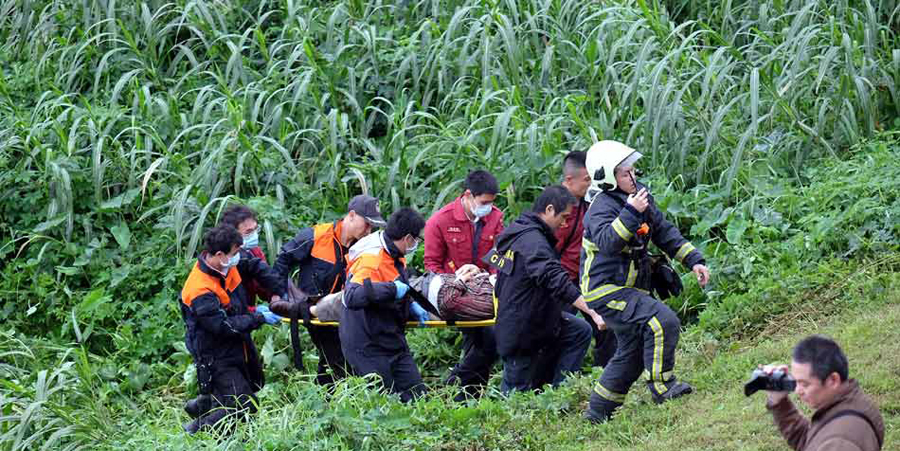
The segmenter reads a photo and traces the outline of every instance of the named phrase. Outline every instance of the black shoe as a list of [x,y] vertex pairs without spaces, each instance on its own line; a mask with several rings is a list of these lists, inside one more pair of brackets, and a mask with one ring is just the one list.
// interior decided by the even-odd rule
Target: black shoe
[[657,404],[661,404],[668,401],[684,396],[693,392],[693,388],[688,384],[684,382],[676,381],[670,385],[667,391],[660,395],[654,391],[656,390],[650,389],[653,401]]
[[209,411],[212,406],[212,399],[210,395],[199,395],[198,397],[190,400],[185,404],[184,409],[191,418],[195,419]]
[[194,419],[194,420],[183,425],[184,430],[190,435],[194,435],[199,431],[200,425],[200,419]]

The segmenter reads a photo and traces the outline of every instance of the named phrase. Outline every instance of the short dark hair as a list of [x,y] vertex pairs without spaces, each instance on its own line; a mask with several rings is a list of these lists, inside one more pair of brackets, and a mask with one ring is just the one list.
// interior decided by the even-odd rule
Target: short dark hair
[[469,190],[474,196],[478,196],[484,194],[496,195],[499,191],[497,180],[490,172],[483,170],[474,170],[468,174],[465,180],[465,189]]
[[227,224],[221,224],[208,230],[204,236],[204,250],[210,254],[214,254],[218,252],[222,252],[226,254],[230,253],[235,246],[241,246],[243,243],[243,238],[234,226]]
[[820,381],[824,382],[830,374],[837,373],[840,377],[842,382],[848,380],[849,374],[849,367],[847,358],[837,343],[830,338],[820,335],[813,335],[804,339],[797,344],[793,351],[793,360],[798,363],[805,364],[810,364],[812,368],[812,372]]
[[227,224],[236,228],[243,222],[248,219],[256,220],[257,218],[256,212],[250,208],[244,205],[237,204],[226,209],[221,218],[220,224]]
[[563,175],[569,175],[578,170],[582,169],[586,169],[586,152],[582,151],[572,151],[565,156],[563,164]]
[[544,213],[548,205],[553,205],[557,215],[565,211],[568,206],[577,204],[577,200],[566,188],[560,185],[547,186],[534,202],[532,209],[533,213]]
[[425,220],[421,214],[411,208],[405,207],[394,212],[388,219],[385,229],[385,233],[388,238],[392,240],[398,240],[409,234],[415,237],[419,237],[425,225]]

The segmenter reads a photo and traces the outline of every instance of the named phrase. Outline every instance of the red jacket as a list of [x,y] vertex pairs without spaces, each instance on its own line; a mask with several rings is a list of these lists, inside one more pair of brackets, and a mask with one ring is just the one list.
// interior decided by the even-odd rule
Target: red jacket
[[563,266],[569,274],[570,278],[577,283],[579,274],[580,264],[580,257],[584,232],[584,227],[583,220],[589,206],[587,202],[580,198],[578,203],[573,209],[572,213],[564,225],[559,228],[554,234],[557,239],[556,250],[560,253],[561,261]]
[[[248,299],[250,306],[255,306],[257,303],[257,298],[265,302],[269,302],[271,298],[272,294],[267,291],[255,280],[248,280],[245,284],[248,295]],[[266,262],[266,258],[261,248],[259,247],[255,247],[249,250],[250,253],[264,262]],[[250,310],[255,311],[255,308]]]
[[424,229],[424,264],[427,270],[437,273],[453,273],[463,265],[472,263],[483,269],[488,270],[489,266],[480,259],[492,249],[497,236],[503,231],[503,213],[494,205],[491,212],[485,217],[478,220],[484,223],[479,240],[473,256],[473,242],[475,231],[475,223],[468,219],[462,203],[462,197],[459,197],[429,218]]

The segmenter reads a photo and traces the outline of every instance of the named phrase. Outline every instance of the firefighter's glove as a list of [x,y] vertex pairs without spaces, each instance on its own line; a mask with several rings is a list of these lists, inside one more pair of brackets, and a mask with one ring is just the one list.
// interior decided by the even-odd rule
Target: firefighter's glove
[[402,299],[406,294],[409,288],[408,285],[399,280],[395,280],[394,283],[396,287],[396,299]]
[[410,313],[412,317],[416,318],[419,324],[419,327],[425,327],[427,323],[424,323],[430,319],[428,312],[421,307],[417,302],[410,302]]

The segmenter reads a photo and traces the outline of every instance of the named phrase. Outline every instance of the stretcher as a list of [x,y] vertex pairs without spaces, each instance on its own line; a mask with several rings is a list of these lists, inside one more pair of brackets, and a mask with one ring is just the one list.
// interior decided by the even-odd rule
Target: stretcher
[[[486,327],[495,325],[496,318],[491,319],[472,321],[449,321],[437,320],[425,321],[424,328],[446,328],[450,327],[465,328]],[[315,326],[331,326],[336,327],[340,323],[331,321],[320,321],[317,319],[311,319],[308,324]],[[416,321],[409,321],[406,325],[407,328],[418,328],[423,327]],[[282,318],[282,322],[287,323],[291,322],[291,318]],[[301,323],[304,323],[301,318]]]

